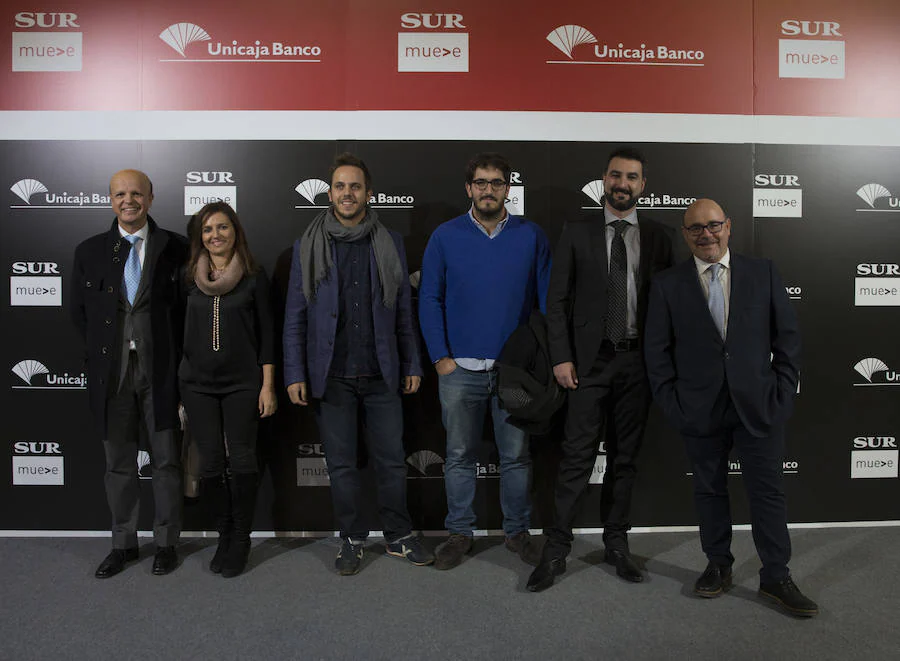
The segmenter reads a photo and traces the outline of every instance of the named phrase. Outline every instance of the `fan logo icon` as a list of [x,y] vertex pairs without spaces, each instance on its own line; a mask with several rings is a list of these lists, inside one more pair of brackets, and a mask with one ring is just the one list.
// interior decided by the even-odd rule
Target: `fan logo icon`
[[[208,32],[201,26],[188,22],[179,22],[166,27],[158,35],[163,42],[181,56],[181,59],[161,59],[160,62],[191,62],[195,63],[212,62],[287,62],[300,63],[321,62],[319,58],[322,52],[321,47],[301,44],[288,44],[276,41],[267,42],[257,39],[243,41],[233,40],[229,43],[214,41]],[[188,58],[188,48],[192,43],[207,42],[206,57],[198,58]]]
[[[569,24],[556,27],[544,38],[566,56],[566,60],[547,60],[546,64],[605,65],[679,66],[696,67],[704,67],[705,52],[700,49],[688,49],[673,47],[669,45],[628,44],[621,42],[613,44],[600,42],[590,30],[580,25]],[[579,46],[593,44],[593,58],[575,60],[576,52],[584,52]]]
[[18,197],[27,205],[31,205],[31,200],[32,196],[38,193],[47,193],[49,191],[45,185],[36,179],[22,179],[14,184],[10,189]]
[[25,390],[29,389],[44,390],[85,390],[87,385],[87,378],[84,373],[74,374],[65,373],[61,374],[52,373],[42,362],[32,359],[25,359],[12,366],[11,371],[18,379],[11,388],[15,390]]
[[406,462],[411,468],[415,470],[416,474],[408,476],[411,479],[422,479],[443,478],[444,459],[440,455],[433,451],[429,450],[421,450],[413,453],[407,457]]
[[[856,211],[861,212],[900,212],[900,198],[893,196],[891,192],[884,186],[878,183],[869,183],[862,186],[856,191],[856,195],[866,204],[868,208],[857,208]],[[879,201],[886,199],[887,208],[885,208],[885,203]]]
[[892,370],[885,362],[878,358],[874,357],[867,357],[857,362],[853,367],[854,371],[862,377],[864,381],[858,381],[853,384],[855,387],[878,386],[893,386],[900,385],[900,374]]
[[[638,198],[637,210],[684,210],[697,199],[693,197],[650,193]],[[602,179],[598,179],[589,182],[582,188],[582,192],[593,201],[595,205],[582,205],[581,210],[602,210],[604,205],[604,183]]]

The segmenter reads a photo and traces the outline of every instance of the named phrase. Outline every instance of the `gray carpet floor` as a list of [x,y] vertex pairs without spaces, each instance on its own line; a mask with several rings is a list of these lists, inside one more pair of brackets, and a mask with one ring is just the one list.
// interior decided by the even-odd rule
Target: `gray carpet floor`
[[504,548],[501,537],[478,537],[473,555],[450,572],[418,567],[385,555],[379,539],[369,543],[361,574],[340,578],[332,570],[338,539],[255,538],[248,572],[231,580],[209,573],[213,539],[185,539],[179,547],[181,564],[175,573],[164,577],[151,576],[153,544],[142,539],[141,560],[116,577],[100,582],[92,574],[109,547],[108,539],[0,538],[0,659],[485,659],[865,659],[900,659],[900,562],[900,528],[793,529],[794,557],[791,570],[798,585],[821,605],[820,617],[810,620],[793,619],[756,597],[758,564],[748,532],[735,533],[735,588],[720,599],[702,600],[691,596],[692,583],[705,566],[696,533],[647,533],[631,535],[632,552],[649,572],[643,585],[626,584],[604,562],[600,536],[579,536],[565,575],[550,590],[535,595],[524,590],[530,568]]

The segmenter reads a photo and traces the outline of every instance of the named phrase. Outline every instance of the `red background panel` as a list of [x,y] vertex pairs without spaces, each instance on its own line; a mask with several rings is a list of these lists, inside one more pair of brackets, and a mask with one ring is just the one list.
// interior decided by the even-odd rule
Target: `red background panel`
[[[7,4],[0,16],[0,110],[138,110],[142,108],[141,83],[139,72],[139,59],[141,36],[141,16],[137,5],[124,3],[107,3],[69,3],[62,7],[21,4],[14,6]],[[11,72],[12,32],[38,32],[53,31],[76,32],[82,31],[82,70],[78,72]],[[26,10],[30,12],[76,12],[79,27],[60,30],[36,27],[25,29],[16,27],[15,14]]]
[[[141,78],[143,89],[143,110],[292,110],[342,109],[347,105],[344,96],[344,69],[347,7],[345,2],[324,3],[304,0],[287,3],[271,0],[258,0],[253,3],[230,5],[210,0],[192,0],[189,4],[173,0],[163,0],[146,9],[142,22],[142,38]],[[260,43],[270,46],[272,42],[318,46],[321,50],[317,63],[268,62],[218,62],[208,54],[207,45],[219,42],[229,47],[235,39],[240,45]],[[187,62],[158,36],[168,25],[186,21],[203,27],[212,39],[193,43],[184,48],[186,59],[202,59],[211,61]],[[221,56],[228,60],[241,56]]]
[[[755,71],[756,99],[754,109],[755,114],[880,117],[900,117],[900,38],[897,31],[900,26],[900,2],[892,0],[755,0]],[[797,20],[838,22],[845,45],[845,79],[811,79],[779,78],[779,38],[802,38],[782,34],[781,22],[792,19]],[[813,36],[805,38],[818,39],[823,37]]]

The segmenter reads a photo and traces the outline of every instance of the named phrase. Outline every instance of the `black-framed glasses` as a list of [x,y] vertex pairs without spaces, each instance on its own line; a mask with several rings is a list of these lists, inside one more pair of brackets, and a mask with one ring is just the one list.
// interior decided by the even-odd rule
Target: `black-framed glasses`
[[480,191],[486,190],[489,185],[493,190],[498,191],[503,189],[508,184],[505,180],[499,178],[491,180],[481,179],[476,179],[471,182],[471,185],[476,189]]
[[703,234],[704,230],[708,230],[712,234],[718,234],[722,229],[726,221],[711,221],[705,224],[696,224],[689,226],[682,226],[690,235],[697,237]]

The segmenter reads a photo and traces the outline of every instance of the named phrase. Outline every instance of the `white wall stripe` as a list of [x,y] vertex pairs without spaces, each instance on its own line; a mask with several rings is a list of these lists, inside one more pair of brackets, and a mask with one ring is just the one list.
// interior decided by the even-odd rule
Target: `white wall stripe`
[[673,114],[529,112],[409,111],[145,111],[121,112],[62,111],[0,111],[0,140],[324,140],[347,139],[374,140],[517,140],[529,141],[741,143],[883,146],[900,146],[900,118],[856,118]]

